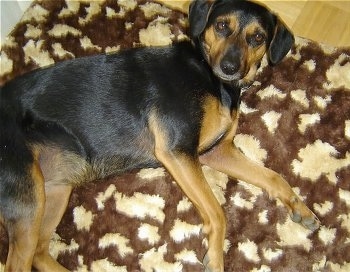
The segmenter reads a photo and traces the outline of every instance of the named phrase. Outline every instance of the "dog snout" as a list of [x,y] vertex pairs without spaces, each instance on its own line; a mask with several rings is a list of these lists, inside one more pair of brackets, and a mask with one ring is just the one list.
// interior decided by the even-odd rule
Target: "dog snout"
[[220,67],[223,73],[227,75],[233,75],[239,72],[240,68],[240,62],[241,50],[235,46],[232,46],[226,53],[222,60],[221,59]]
[[237,62],[233,61],[231,61],[225,60],[221,62],[220,67],[223,73],[227,75],[233,75],[239,70],[239,66]]

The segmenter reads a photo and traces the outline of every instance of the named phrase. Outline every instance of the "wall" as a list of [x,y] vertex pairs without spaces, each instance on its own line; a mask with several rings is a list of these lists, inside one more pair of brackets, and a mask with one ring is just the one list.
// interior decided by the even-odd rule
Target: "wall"
[[1,37],[0,44],[2,44],[5,39],[6,36],[11,32],[13,28],[20,19],[22,16],[24,12],[29,6],[32,1],[28,0],[0,0],[0,26]]

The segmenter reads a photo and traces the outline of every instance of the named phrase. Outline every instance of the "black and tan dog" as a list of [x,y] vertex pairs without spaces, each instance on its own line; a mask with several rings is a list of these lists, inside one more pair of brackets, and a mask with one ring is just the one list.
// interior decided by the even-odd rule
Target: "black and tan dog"
[[264,7],[251,2],[239,0],[220,0],[216,1],[196,1],[191,5],[189,16],[191,40],[167,47],[157,48],[141,48],[110,55],[99,55],[60,63],[52,67],[29,73],[10,82],[1,89],[0,114],[0,221],[6,227],[9,237],[9,251],[5,271],[30,271],[33,266],[42,271],[66,271],[48,253],[49,241],[65,210],[73,187],[96,179],[119,174],[131,169],[163,165],[170,173],[197,208],[204,221],[203,231],[208,235],[208,251],[204,261],[207,271],[224,271],[223,248],[226,227],[224,214],[204,177],[201,167],[204,164],[227,174],[265,189],[271,196],[279,198],[290,212],[292,219],[311,229],[316,229],[319,223],[316,217],[299,199],[285,180],[274,172],[255,164],[239,152],[232,143],[236,129],[241,88],[252,83],[262,58],[266,53],[271,64],[276,64],[287,54],[294,41],[293,36],[281,21]]

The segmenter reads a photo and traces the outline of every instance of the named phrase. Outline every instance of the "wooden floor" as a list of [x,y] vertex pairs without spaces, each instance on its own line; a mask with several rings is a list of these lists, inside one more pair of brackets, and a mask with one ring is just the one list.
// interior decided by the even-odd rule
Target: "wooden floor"
[[[255,1],[263,3],[269,7],[282,18],[295,34],[299,36],[304,37],[323,43],[335,46],[346,46],[350,47],[350,0],[337,1],[325,0],[300,0],[296,1],[286,0],[257,0]],[[161,0],[184,11],[188,11],[189,0]]]
[[259,2],[263,2],[283,18],[283,19],[296,35],[304,37],[324,43],[336,46],[350,46],[350,0],[340,1],[312,1],[308,0],[290,1],[286,0],[284,1],[258,0]]

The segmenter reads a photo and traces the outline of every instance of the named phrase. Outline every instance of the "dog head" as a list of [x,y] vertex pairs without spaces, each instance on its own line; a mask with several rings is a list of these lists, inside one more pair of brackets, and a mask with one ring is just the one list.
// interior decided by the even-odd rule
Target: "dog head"
[[274,65],[280,61],[287,54],[294,42],[293,34],[289,31],[286,25],[275,15],[266,8],[253,2],[242,0],[221,0],[211,1],[197,0],[191,3],[189,14],[190,32],[191,40],[200,48],[206,60],[211,67],[215,75],[224,82],[237,85],[241,87],[250,85],[254,80],[258,68],[265,53],[267,54],[270,64]]

